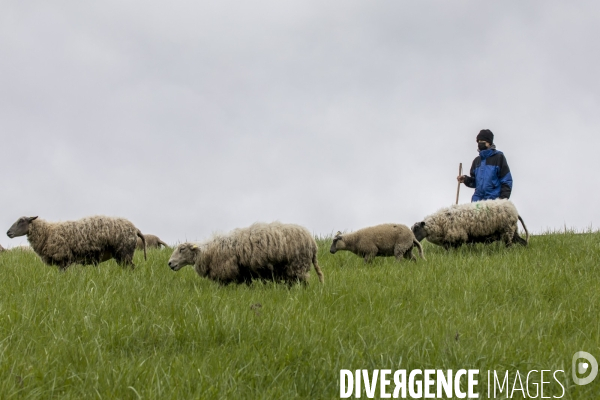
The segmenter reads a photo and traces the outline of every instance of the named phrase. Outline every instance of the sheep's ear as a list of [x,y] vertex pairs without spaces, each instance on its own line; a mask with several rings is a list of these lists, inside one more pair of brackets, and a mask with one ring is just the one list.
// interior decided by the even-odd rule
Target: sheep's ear
[[341,237],[342,233],[341,231],[338,231],[335,236],[336,237]]
[[29,216],[28,221],[31,222],[39,217],[37,216],[33,216],[35,217],[30,217]]
[[192,251],[193,250],[197,250],[199,248],[197,244],[195,244],[191,246]]

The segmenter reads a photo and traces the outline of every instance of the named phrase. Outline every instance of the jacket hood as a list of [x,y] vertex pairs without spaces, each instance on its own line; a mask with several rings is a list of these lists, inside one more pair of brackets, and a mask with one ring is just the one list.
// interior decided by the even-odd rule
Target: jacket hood
[[500,151],[496,150],[495,146],[492,146],[492,147],[485,150],[479,152],[479,156],[481,157],[481,160],[484,160],[496,154],[504,154]]

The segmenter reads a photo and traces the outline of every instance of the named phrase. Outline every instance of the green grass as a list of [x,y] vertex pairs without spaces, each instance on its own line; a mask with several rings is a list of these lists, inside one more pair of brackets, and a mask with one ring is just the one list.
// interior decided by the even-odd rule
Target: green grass
[[[480,369],[478,392],[487,399],[487,370],[510,371],[511,380],[517,370],[525,376],[530,369],[565,370],[557,375],[566,389],[565,399],[597,399],[600,392],[600,377],[587,386],[574,386],[571,377],[571,357],[581,349],[600,358],[600,232],[580,234],[568,232],[533,236],[529,247],[504,248],[500,244],[467,246],[449,252],[426,243],[426,261],[411,262],[380,258],[367,265],[358,257],[348,252],[329,254],[329,239],[319,239],[319,261],[325,276],[325,285],[319,284],[313,269],[308,287],[263,283],[223,286],[198,277],[190,266],[176,273],[167,267],[170,250],[150,250],[146,261],[136,252],[136,270],[124,270],[111,261],[95,266],[73,266],[65,272],[44,265],[33,252],[14,250],[0,254],[0,397],[35,399],[141,399],[231,398],[238,399],[339,398],[339,369]],[[545,396],[560,395],[562,391],[550,376],[552,384],[546,385]],[[520,391],[513,398],[523,398]]]

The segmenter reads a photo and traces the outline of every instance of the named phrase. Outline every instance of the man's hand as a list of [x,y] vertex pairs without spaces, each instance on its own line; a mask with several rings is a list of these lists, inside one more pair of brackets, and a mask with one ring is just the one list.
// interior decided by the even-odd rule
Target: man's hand
[[459,175],[461,176],[457,176],[457,181],[460,183],[464,183],[465,177],[464,175]]

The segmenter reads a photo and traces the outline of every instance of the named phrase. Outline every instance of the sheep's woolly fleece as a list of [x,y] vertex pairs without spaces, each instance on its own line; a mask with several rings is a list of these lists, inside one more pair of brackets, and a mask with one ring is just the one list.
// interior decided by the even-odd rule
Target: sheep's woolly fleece
[[[317,245],[314,238],[307,229],[298,225],[274,222],[272,223],[255,223],[249,227],[236,229],[226,235],[215,235],[212,239],[197,246],[197,253],[194,260],[195,270],[201,276],[224,283],[235,282],[247,282],[254,278],[291,282],[298,281],[303,282],[307,280],[312,262],[321,283],[323,279],[323,275],[317,262]],[[185,243],[175,250],[173,257]]]
[[[145,239],[146,243],[146,248],[160,248],[160,246],[168,247],[168,245],[155,235],[149,234],[144,234]],[[137,241],[136,248],[140,250],[144,249],[144,245],[141,239],[138,236]]]
[[500,234],[507,239],[510,235],[509,243],[512,238],[513,233],[517,231],[519,213],[511,201],[502,199],[503,200],[489,200],[452,206],[448,208],[444,208],[424,219],[427,236],[427,240],[435,244],[442,245],[449,243],[464,243],[474,238],[482,238]]
[[113,258],[120,264],[131,265],[137,237],[141,232],[127,219],[102,216],[93,216],[74,221],[50,222],[40,219],[32,221],[29,229],[28,240],[32,248],[42,259],[46,264],[57,265],[64,268],[73,263],[94,264]]
[[330,251],[334,253],[339,250],[346,250],[365,258],[366,262],[377,256],[395,256],[399,261],[403,255],[407,259],[417,260],[412,253],[413,246],[417,247],[421,258],[425,259],[421,245],[416,239],[410,228],[402,224],[393,224],[389,223],[363,228],[354,232],[345,234],[337,234],[334,238]]

